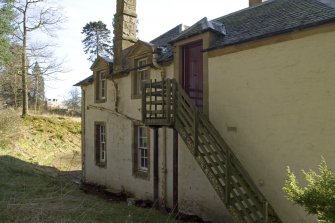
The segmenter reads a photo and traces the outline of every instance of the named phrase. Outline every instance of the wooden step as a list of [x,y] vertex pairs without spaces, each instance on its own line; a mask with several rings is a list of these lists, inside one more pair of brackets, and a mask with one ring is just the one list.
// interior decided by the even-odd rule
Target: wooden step
[[225,167],[225,165],[226,167],[225,162],[213,162],[211,163],[206,164],[210,167],[219,166],[224,168],[225,169],[227,168]]
[[[147,101],[146,104],[147,106],[158,105],[163,105],[167,106],[167,100],[165,99],[163,100],[159,99],[161,100],[157,100]],[[174,103],[172,102],[174,101],[170,100],[170,104]],[[172,105],[170,105],[171,107],[172,109]]]
[[[145,124],[158,125],[174,125],[183,140],[223,202],[234,209],[243,221],[248,222],[269,222],[267,218],[273,215],[277,222],[281,222],[273,209],[270,205],[266,206],[265,199],[239,161],[223,138],[206,116],[197,110],[192,101],[182,87],[174,80],[168,80],[165,82],[156,82],[145,85],[145,92],[143,92],[142,105],[146,107],[142,116],[144,120]],[[169,113],[169,117],[164,117]],[[174,118],[170,119],[174,113]]]

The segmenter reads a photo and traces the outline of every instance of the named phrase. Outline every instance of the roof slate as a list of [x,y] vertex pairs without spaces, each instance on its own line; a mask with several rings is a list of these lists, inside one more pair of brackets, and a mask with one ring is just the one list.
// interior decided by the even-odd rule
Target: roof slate
[[207,31],[212,31],[221,34],[226,34],[226,30],[224,25],[222,22],[216,21],[209,21],[206,16],[204,18],[200,20],[192,26],[191,27],[187,29],[175,38],[170,41],[171,43],[180,40],[188,38],[195,35],[203,33]]
[[244,9],[231,14],[229,14],[214,20],[224,24],[226,29],[226,35],[222,38],[220,38],[212,44],[210,48],[218,48],[247,41],[271,36],[289,32],[323,24],[328,22],[335,21],[335,9],[317,0],[270,0],[254,7]]
[[93,75],[90,75],[90,76],[79,82],[73,85],[74,86],[79,86],[87,84],[93,83],[93,78],[94,80]]
[[[269,0],[261,4],[251,7],[208,21],[206,17],[202,19],[189,28],[183,31],[183,25],[178,25],[150,42],[157,47],[158,55],[158,62],[163,62],[172,60],[173,54],[171,43],[183,39],[208,31],[217,33],[218,38],[212,42],[207,50],[225,47],[226,46],[285,33],[303,29],[331,22],[335,22],[335,0]],[[131,49],[131,46],[123,51],[123,68],[126,70],[128,66],[126,58],[128,53]],[[93,75],[76,84],[76,86],[93,82]],[[110,63],[111,59],[103,58]]]
[[149,42],[152,44],[156,45],[158,50],[158,62],[162,62],[171,60],[173,55],[172,47],[171,46],[169,42],[173,39],[177,37],[182,32],[183,26],[184,25],[180,24],[179,25],[175,27],[158,37],[151,41]]
[[[218,33],[220,37],[210,45],[209,49],[218,48],[230,45],[267,37],[302,29],[335,21],[335,0],[269,0],[253,7],[249,7],[233,13],[208,21],[206,17],[197,22],[189,28],[179,33],[175,31],[174,36],[163,34],[164,38],[164,44],[178,41],[208,31]],[[160,37],[151,42],[155,44],[160,44]],[[168,54],[172,59],[172,52],[168,50]],[[170,49],[170,45],[166,46]]]

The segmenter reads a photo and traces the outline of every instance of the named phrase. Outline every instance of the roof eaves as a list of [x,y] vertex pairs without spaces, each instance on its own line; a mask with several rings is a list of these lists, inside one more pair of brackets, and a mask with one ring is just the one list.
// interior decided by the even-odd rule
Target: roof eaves
[[262,35],[256,36],[238,41],[230,43],[218,45],[219,46],[210,47],[204,50],[205,51],[209,51],[218,49],[223,48],[229,46],[235,45],[256,40],[267,38],[283,34],[291,32],[300,31],[305,29],[314,27],[319,25],[323,25],[328,23],[335,22],[335,18],[331,18],[331,19],[319,21],[320,22],[311,23],[304,25],[302,25],[298,27],[294,27],[283,30],[275,31],[276,32],[267,33]]
[[73,85],[74,86],[80,86],[89,84],[93,83],[93,75],[90,75],[90,76],[79,82]]

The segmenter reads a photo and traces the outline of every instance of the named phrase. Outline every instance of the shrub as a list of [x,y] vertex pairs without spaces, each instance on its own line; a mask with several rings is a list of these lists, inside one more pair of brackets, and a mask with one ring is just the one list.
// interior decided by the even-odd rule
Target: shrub
[[318,222],[323,223],[331,223],[335,222],[335,176],[333,172],[328,168],[326,162],[323,157],[319,166],[319,174],[312,170],[308,171],[309,172],[302,171],[305,177],[308,186],[303,187],[300,185],[294,174],[288,166],[287,170],[288,172],[283,189],[286,192],[288,199],[294,203],[304,207],[306,211],[310,214],[314,214],[317,216]]

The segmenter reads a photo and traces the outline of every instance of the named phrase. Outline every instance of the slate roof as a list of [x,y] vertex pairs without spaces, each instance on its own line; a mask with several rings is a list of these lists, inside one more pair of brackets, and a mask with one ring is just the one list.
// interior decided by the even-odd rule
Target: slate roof
[[93,83],[93,75],[90,75],[90,76],[79,82],[73,85],[74,86],[79,86],[87,84],[89,84]]
[[[174,42],[186,38],[208,31],[213,31],[222,34],[208,49],[219,48],[229,45],[235,44],[285,33],[302,29],[335,21],[335,10],[333,6],[335,5],[335,0],[269,0],[261,4],[235,12],[210,21],[204,18],[193,25],[170,42]],[[221,30],[217,29],[221,26]]]
[[280,34],[302,29],[335,21],[335,9],[317,0],[269,0],[257,6],[241,10],[213,20],[224,24],[226,29],[226,35],[212,44],[210,48],[218,48],[230,45]]
[[[208,31],[215,32],[218,38],[212,43],[207,50],[214,49],[245,42],[277,35],[307,28],[332,22],[335,22],[335,0],[269,0],[257,6],[247,8],[218,18],[210,21],[205,17],[190,27],[183,31],[183,25],[178,25],[150,42],[157,47],[158,53],[158,62],[163,62],[172,60],[173,54],[171,43],[183,39]],[[126,57],[131,47],[124,50],[123,55],[123,67],[126,69],[128,65]],[[76,84],[76,86],[93,82],[93,75]]]
[[203,33],[208,31],[212,31],[215,32],[219,34],[226,34],[226,30],[224,25],[222,22],[216,21],[209,21],[206,16],[204,18],[200,20],[190,27],[183,32],[175,38],[170,40],[171,43],[180,40],[188,38],[195,35]]
[[181,33],[183,29],[183,25],[181,24],[179,24],[179,25],[175,27],[158,37],[151,41],[150,40],[150,44],[153,44],[157,46],[158,54],[158,62],[162,62],[166,61],[171,60],[173,55],[172,48],[170,44],[170,41],[175,38]]

